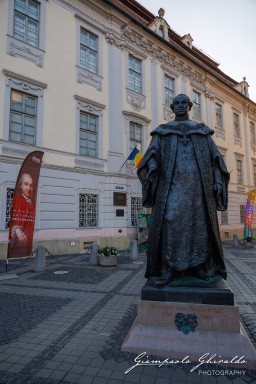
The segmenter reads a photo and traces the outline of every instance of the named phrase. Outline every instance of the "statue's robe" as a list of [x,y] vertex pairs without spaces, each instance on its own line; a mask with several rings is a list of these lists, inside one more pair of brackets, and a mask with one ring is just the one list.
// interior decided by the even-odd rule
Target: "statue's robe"
[[[138,169],[138,176],[142,184],[143,203],[144,207],[152,207],[151,221],[149,233],[149,246],[147,252],[147,267],[145,277],[160,276],[164,272],[169,269],[181,272],[190,271],[199,266],[203,266],[209,276],[218,274],[226,279],[226,271],[220,237],[217,215],[217,210],[223,211],[227,210],[229,173],[222,157],[211,136],[215,132],[202,123],[198,124],[190,120],[180,122],[174,121],[160,126],[151,133],[152,139],[148,148]],[[147,177],[148,171],[152,168],[156,168],[157,172],[151,181]],[[221,185],[221,192],[217,197],[214,191],[216,183]]]

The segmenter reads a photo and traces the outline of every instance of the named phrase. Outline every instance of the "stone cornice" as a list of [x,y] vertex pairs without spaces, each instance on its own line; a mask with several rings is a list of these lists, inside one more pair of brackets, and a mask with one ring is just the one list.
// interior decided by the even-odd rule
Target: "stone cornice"
[[137,123],[142,125],[146,125],[151,123],[151,120],[145,117],[135,113],[126,111],[122,111],[122,112],[126,119],[132,121],[137,122]]
[[198,72],[194,70],[179,58],[167,52],[167,51],[140,34],[133,30],[126,24],[122,29],[123,38],[127,39],[136,46],[143,52],[145,52],[165,64],[170,66],[179,71],[179,73],[189,78],[197,83],[201,85],[205,85],[205,77]]
[[20,74],[15,73],[6,69],[3,69],[2,71],[5,76],[11,78],[11,79],[15,79],[20,81],[24,83],[28,83],[40,88],[44,88],[43,89],[47,87],[47,84],[41,82],[30,78],[22,75]]
[[75,100],[84,104],[91,105],[97,108],[104,109],[105,107],[105,105],[99,103],[94,101],[90,100],[78,95],[74,95]]
[[111,31],[107,31],[105,35],[106,41],[110,44],[112,44],[116,46],[121,49],[123,49],[127,44],[126,40],[124,39],[120,36],[116,34]]

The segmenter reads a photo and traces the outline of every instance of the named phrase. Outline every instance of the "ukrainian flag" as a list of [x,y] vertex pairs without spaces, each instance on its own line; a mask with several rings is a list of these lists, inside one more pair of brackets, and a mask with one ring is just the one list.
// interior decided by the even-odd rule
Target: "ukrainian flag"
[[138,147],[135,147],[127,159],[128,160],[132,160],[134,163],[136,167],[137,168],[138,168],[143,158],[142,153],[136,148]]

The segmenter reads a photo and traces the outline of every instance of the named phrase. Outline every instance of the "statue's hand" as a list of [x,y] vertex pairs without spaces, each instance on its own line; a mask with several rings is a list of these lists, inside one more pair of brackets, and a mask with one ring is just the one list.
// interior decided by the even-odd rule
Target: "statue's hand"
[[222,184],[218,183],[217,182],[214,186],[214,193],[217,199],[221,196],[222,191],[223,187],[222,189]]

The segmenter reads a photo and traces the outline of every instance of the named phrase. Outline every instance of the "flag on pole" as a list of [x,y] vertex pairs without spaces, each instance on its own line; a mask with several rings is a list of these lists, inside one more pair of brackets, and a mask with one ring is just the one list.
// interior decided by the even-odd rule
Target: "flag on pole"
[[36,209],[36,197],[37,193],[39,176],[41,167],[42,159],[44,152],[38,151],[34,151],[27,156],[22,165],[19,172],[16,183],[12,206],[11,218],[9,232],[9,240],[7,254],[7,259],[10,258],[24,257],[32,254],[32,248],[34,229]]
[[132,160],[134,163],[136,167],[137,168],[138,168],[143,158],[143,156],[141,152],[136,148],[138,147],[135,147],[127,159],[128,160]]

